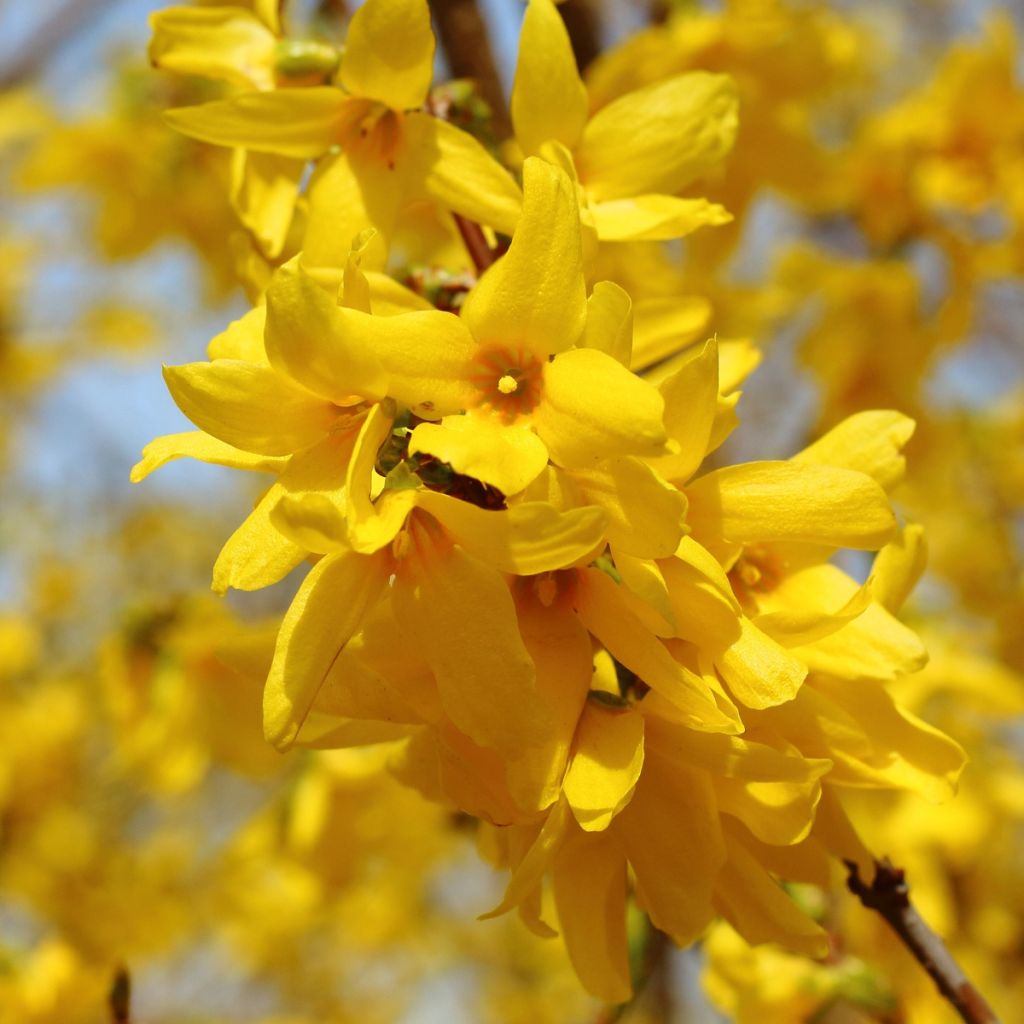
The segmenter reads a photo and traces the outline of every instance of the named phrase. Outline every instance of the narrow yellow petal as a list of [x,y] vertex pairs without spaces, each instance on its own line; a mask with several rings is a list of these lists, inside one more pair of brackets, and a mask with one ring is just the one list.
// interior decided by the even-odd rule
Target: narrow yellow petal
[[656,194],[635,196],[592,203],[590,207],[599,238],[603,242],[670,240],[683,237],[704,226],[715,226],[729,223],[733,218],[724,207],[703,199],[691,199]]
[[480,916],[481,920],[492,919],[510,911],[523,903],[541,884],[558,850],[564,841],[572,821],[568,806],[564,800],[559,800],[547,815],[522,859],[516,864],[502,900],[494,909]]
[[367,0],[354,12],[348,27],[339,78],[349,94],[376,100],[398,111],[419,107],[425,99],[431,83],[435,43],[426,0]]
[[590,637],[566,601],[557,600],[547,607],[539,598],[534,588],[522,587],[515,592],[518,626],[526,648],[536,667],[538,710],[548,723],[545,741],[542,745],[522,752],[510,760],[507,773],[509,789],[519,804],[528,809],[542,810],[550,806],[558,797],[579,718],[587,699],[593,673],[592,647]]
[[264,342],[264,337],[266,318],[266,307],[261,305],[253,308],[232,323],[208,343],[207,353],[209,360],[224,359],[232,359],[252,363],[267,363]]
[[471,415],[446,417],[441,424],[423,423],[416,426],[410,439],[409,454],[428,453],[451,465],[456,472],[470,476],[494,487],[507,496],[515,495],[526,488],[543,470],[548,462],[547,448],[530,428],[504,424],[495,418]]
[[741,634],[724,652],[716,657],[715,664],[735,698],[749,708],[766,708],[787,702],[794,698],[807,676],[808,668],[802,659],[783,648],[760,630],[744,616],[740,619]]
[[870,580],[871,593],[875,601],[893,615],[898,612],[925,570],[928,556],[924,528],[917,524],[909,524],[902,529],[894,540],[880,550],[873,564]]
[[200,105],[176,108],[165,112],[164,119],[176,130],[188,136],[217,145],[240,147],[301,160],[316,159],[342,140],[352,115],[348,100],[340,90],[329,87],[281,88],[266,92],[245,93],[228,99],[208,102]]
[[639,779],[644,757],[644,718],[636,709],[620,710],[602,707],[589,701],[585,706],[577,728],[572,755],[563,785],[566,798],[579,825],[587,832],[603,831],[628,803]]
[[519,45],[519,53],[511,101],[511,113],[517,140],[525,155],[536,155],[545,142],[556,140],[571,150],[578,144],[587,118],[588,106],[587,91],[579,75],[569,35],[552,0],[530,0],[523,22]]
[[606,353],[624,366],[629,367],[632,354],[633,328],[632,300],[625,290],[610,280],[596,283],[587,302],[587,317],[584,333],[579,343],[579,347],[596,349]]
[[800,910],[779,884],[770,876],[744,844],[727,833],[728,862],[724,866],[715,889],[715,907],[749,943],[755,944],[773,942],[809,957],[822,958],[829,951],[829,940],[824,930]]
[[534,426],[547,446],[553,460],[563,466],[593,466],[603,458],[619,455],[656,455],[662,453],[667,439],[662,422],[664,406],[662,397],[654,387],[634,375],[609,355],[594,349],[576,349],[561,354],[545,365],[542,398],[533,415]]
[[413,550],[397,564],[394,588],[394,608],[399,623],[433,668],[444,707],[453,724],[479,745],[506,755],[544,742],[544,724],[534,711],[535,669],[517,629],[515,607],[502,574],[456,547],[422,537],[412,543]]
[[888,491],[902,481],[905,471],[905,459],[901,452],[914,433],[915,421],[898,412],[886,410],[869,410],[849,416],[818,440],[792,458],[792,462],[802,464],[813,463],[846,468],[867,474]]
[[582,333],[586,316],[586,299],[581,248],[578,200],[575,189],[565,173],[533,156],[524,164],[524,196],[522,212],[509,251],[487,270],[465,301],[461,315],[479,344],[524,349],[543,361],[551,353],[562,352],[574,345]]
[[280,473],[287,463],[288,459],[258,455],[237,449],[201,431],[196,431],[158,437],[144,447],[142,458],[131,470],[131,482],[137,483],[168,462],[181,458],[191,458],[204,462],[239,469]]
[[632,993],[626,925],[627,874],[625,854],[620,842],[606,834],[592,836],[571,836],[555,857],[552,874],[554,898],[563,940],[577,976],[590,994],[610,1004],[620,1004],[628,1001]]
[[488,510],[437,492],[423,490],[416,492],[416,504],[439,520],[455,542],[475,557],[504,572],[519,575],[532,575],[567,567],[592,558],[602,546],[607,518],[602,510],[594,507],[576,508],[562,513],[546,502],[526,502],[501,511]]
[[268,290],[265,341],[267,356],[272,366],[314,393],[341,404],[348,404],[354,395],[372,399],[384,395],[388,377],[365,335],[351,329],[342,309],[302,268],[298,259],[294,259],[275,272]]
[[264,730],[267,739],[280,749],[287,749],[294,741],[331,667],[350,638],[358,629],[367,610],[386,584],[388,563],[384,556],[365,556],[349,550],[323,557],[310,571],[284,617],[264,694]]
[[269,258],[276,258],[281,254],[293,217],[299,194],[299,184],[305,169],[306,162],[274,154],[251,152],[239,149],[233,152],[231,201],[242,222],[257,240],[264,254]]
[[872,550],[882,546],[895,532],[896,522],[885,491],[868,475],[848,469],[805,463],[783,462],[755,462],[727,467],[702,476],[685,488],[690,504],[688,519],[698,539],[720,537],[739,544],[763,541],[798,541],[825,546]]
[[687,353],[677,371],[661,383],[659,389],[665,401],[664,427],[676,449],[673,454],[654,461],[653,466],[666,479],[685,482],[696,472],[709,450],[712,428],[718,407],[719,373],[718,344],[713,339]]
[[183,413],[204,431],[234,447],[264,455],[285,455],[306,447],[324,436],[338,418],[339,410],[330,403],[297,386],[268,366],[232,360],[218,360],[208,363],[196,363],[164,368],[164,378],[175,402]]
[[602,108],[588,123],[575,156],[581,182],[594,199],[607,200],[649,193],[673,194],[722,160],[733,144],[737,127],[737,93],[733,81],[728,76],[699,71],[685,73],[629,93]]
[[656,926],[683,947],[696,939],[713,918],[712,889],[726,856],[714,795],[707,773],[664,763],[653,751],[648,751],[644,774],[631,801],[611,826],[623,839],[630,864],[635,872],[638,900]]
[[277,41],[274,33],[253,14],[238,6],[198,8],[179,6],[154,12],[149,19],[152,35],[147,52],[153,66],[181,74],[221,80],[246,88],[266,90],[274,87],[273,66]]
[[406,115],[403,124],[404,153],[411,162],[409,177],[409,200],[423,198],[504,234],[513,235],[522,212],[523,196],[514,179],[480,142],[454,125],[431,115],[416,112]]
[[627,607],[616,584],[604,573],[595,569],[579,571],[574,603],[582,622],[597,638],[614,658],[650,687],[659,692],[681,713],[689,726],[702,731],[735,732],[735,723],[719,711],[707,686],[700,677],[677,662],[658,639],[649,632]]
[[274,484],[260,500],[253,511],[234,532],[222,548],[213,568],[213,590],[222,595],[230,588],[245,591],[257,590],[278,582],[303,561],[306,552],[282,534],[271,522],[270,513],[284,492],[279,484]]
[[565,470],[578,489],[581,501],[604,509],[608,515],[607,538],[616,550],[644,558],[661,558],[673,554],[684,534],[687,504],[685,495],[662,480],[639,459],[628,457],[610,458],[593,470]]

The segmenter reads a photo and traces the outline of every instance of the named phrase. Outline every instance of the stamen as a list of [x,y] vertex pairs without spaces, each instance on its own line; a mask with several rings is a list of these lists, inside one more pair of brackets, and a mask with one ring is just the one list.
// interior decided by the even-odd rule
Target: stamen
[[507,395],[511,394],[517,391],[519,384],[518,379],[510,374],[506,374],[501,377],[498,382],[498,388],[501,393]]

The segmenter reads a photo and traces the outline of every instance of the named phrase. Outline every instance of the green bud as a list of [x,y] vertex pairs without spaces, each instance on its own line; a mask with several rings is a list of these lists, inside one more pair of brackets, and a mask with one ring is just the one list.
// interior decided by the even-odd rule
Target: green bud
[[325,80],[334,74],[340,61],[340,52],[330,44],[315,41],[293,40],[283,40],[277,44],[275,56],[275,72],[279,77],[287,79],[300,79],[315,77]]

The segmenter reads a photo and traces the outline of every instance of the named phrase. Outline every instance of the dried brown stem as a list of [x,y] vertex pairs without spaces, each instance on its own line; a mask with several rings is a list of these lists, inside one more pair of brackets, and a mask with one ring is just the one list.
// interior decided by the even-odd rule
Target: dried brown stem
[[876,911],[884,918],[910,952],[934,981],[940,992],[952,1005],[967,1024],[999,1024],[998,1018],[985,999],[965,974],[937,934],[928,926],[909,899],[909,887],[903,870],[894,866],[887,858],[875,862],[875,878],[869,886],[861,877],[856,863],[845,861],[848,871],[847,886],[866,908]]
[[478,274],[480,274],[495,262],[499,254],[491,248],[480,225],[474,221],[453,212],[452,216],[468,253],[472,260]]
[[494,132],[502,140],[511,134],[511,124],[501,84],[484,22],[475,0],[430,0],[430,5],[441,42],[453,77],[473,79],[477,83],[480,93],[491,109]]

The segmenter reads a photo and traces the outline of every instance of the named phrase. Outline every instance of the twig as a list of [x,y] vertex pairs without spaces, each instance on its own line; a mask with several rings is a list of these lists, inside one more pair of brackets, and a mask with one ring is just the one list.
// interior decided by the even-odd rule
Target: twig
[[496,261],[498,254],[488,243],[481,226],[477,223],[459,214],[453,212],[452,216],[468,253],[472,260],[479,275]]
[[567,0],[559,7],[568,32],[579,70],[583,71],[601,52],[600,26],[597,15],[593,7],[593,0]]
[[967,1024],[999,1024],[998,1019],[986,1000],[967,977],[937,934],[928,926],[909,899],[909,887],[903,870],[894,866],[887,858],[875,862],[875,878],[869,886],[861,877],[856,862],[845,861],[848,872],[847,886],[864,906],[877,912],[885,919],[909,951],[931,977],[941,993],[951,1004]]
[[108,1000],[112,1024],[130,1024],[131,1016],[130,1006],[131,998],[131,981],[127,968],[122,965],[117,968],[110,990]]
[[501,140],[511,135],[511,124],[504,95],[484,22],[475,0],[429,0],[437,30],[448,61],[449,68],[454,78],[468,78],[476,81],[481,94],[491,109],[494,131]]
[[88,16],[105,4],[109,4],[109,0],[68,0],[52,16],[40,25],[33,35],[20,46],[14,59],[0,70],[0,91],[19,84],[36,73],[52,54],[75,35],[77,31],[85,25]]
[[651,1008],[654,1012],[654,1019],[665,1022],[672,1018],[672,994],[668,972],[668,956],[672,948],[672,940],[664,933],[648,922],[648,930],[641,962],[633,980],[634,994],[628,1002],[606,1007],[599,1015],[595,1024],[617,1024],[625,1019],[627,1014],[634,1009],[645,995],[650,995]]

